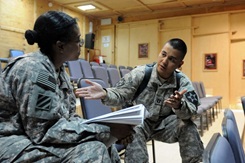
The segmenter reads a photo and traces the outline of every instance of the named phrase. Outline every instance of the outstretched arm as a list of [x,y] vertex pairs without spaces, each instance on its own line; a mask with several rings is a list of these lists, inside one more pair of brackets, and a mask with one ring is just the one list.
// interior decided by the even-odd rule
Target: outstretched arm
[[104,99],[106,95],[107,92],[103,89],[101,85],[95,82],[89,81],[91,80],[86,80],[86,83],[90,85],[91,86],[80,88],[78,88],[75,93],[76,95],[80,97],[84,97],[86,99]]

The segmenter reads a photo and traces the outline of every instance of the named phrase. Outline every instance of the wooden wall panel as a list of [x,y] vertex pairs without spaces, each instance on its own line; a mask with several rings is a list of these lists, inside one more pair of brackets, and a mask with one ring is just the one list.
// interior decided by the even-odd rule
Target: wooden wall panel
[[187,48],[187,53],[184,59],[184,65],[183,65],[181,70],[191,79],[191,70],[192,66],[191,61],[192,50],[191,39],[191,17],[177,17],[179,18],[164,19],[159,21],[159,53],[165,43],[170,39],[175,38],[179,38],[186,42]]
[[229,24],[228,17],[229,19],[229,14],[217,14],[213,15],[201,16],[193,17],[192,23],[193,31],[193,35],[196,36],[212,34],[226,33],[229,32]]
[[[147,21],[149,22],[144,22],[140,23],[140,22],[132,24],[130,24],[130,38],[129,36],[130,43],[130,47],[129,51],[130,55],[129,60],[130,61],[129,65],[132,65],[133,62],[136,65],[141,65],[143,64],[155,62],[159,53],[158,44],[158,25],[157,21]],[[143,43],[148,43],[149,47],[148,52],[148,58],[139,58],[138,55],[138,45]]]
[[230,14],[230,19],[231,35],[231,39],[235,41],[238,40],[245,40],[245,31],[244,29],[245,25],[244,16],[245,18],[245,14],[243,11],[242,13],[238,13]]
[[116,39],[115,56],[115,64],[118,65],[132,66],[133,67],[135,66],[134,62],[129,60],[130,54],[129,50],[130,48],[130,42],[129,38],[130,34],[130,30],[128,25],[117,25],[116,28]]
[[24,35],[25,30],[28,29],[32,28],[33,24],[34,16],[33,17],[34,10],[33,5],[34,7],[34,1],[32,0],[10,0],[12,1],[1,0],[0,3],[1,10],[0,29],[0,38],[1,40],[0,45],[1,57],[9,57],[9,49],[18,49],[23,50],[26,52],[32,51],[33,47],[30,48],[25,40]]

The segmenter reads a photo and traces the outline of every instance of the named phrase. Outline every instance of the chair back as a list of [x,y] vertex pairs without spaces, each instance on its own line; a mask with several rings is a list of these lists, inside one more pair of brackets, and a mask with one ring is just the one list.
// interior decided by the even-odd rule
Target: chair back
[[131,71],[132,69],[133,71],[133,67],[129,66],[125,67]]
[[102,79],[104,82],[107,88],[108,86],[109,88],[108,77],[107,71],[104,67],[100,66],[92,66],[92,70],[95,78]]
[[130,72],[130,70],[128,69],[121,69],[119,70],[120,72],[121,77],[125,77],[123,76]]
[[204,151],[203,158],[203,163],[236,163],[234,156],[234,154],[230,145],[226,138],[223,137],[219,134],[221,133],[214,133],[210,140],[209,141]]
[[81,68],[85,79],[86,78],[94,78],[94,77],[91,66],[89,62],[85,60],[80,60],[80,62]]
[[107,68],[107,71],[110,85],[112,86],[110,87],[113,87],[117,84],[120,79],[120,76],[118,70],[114,68]]
[[116,68],[117,70],[117,66],[112,64],[110,64],[109,67],[112,68]]
[[24,55],[24,51],[15,49],[10,49],[9,52],[11,58],[17,57],[23,55]]
[[120,70],[121,69],[126,69],[126,67],[122,65],[119,65],[118,69]]
[[93,66],[100,66],[100,64],[96,62],[92,62],[94,61],[90,62],[90,65]]
[[104,67],[106,70],[108,68],[108,64],[104,63],[100,63],[100,66]]
[[[89,119],[92,118],[105,114],[110,113],[111,111],[110,107],[107,106],[102,103],[100,99],[96,100],[89,100],[85,99],[82,97],[80,97],[80,99],[82,110],[83,115],[85,119]],[[85,78],[82,78],[78,80],[78,88],[79,88],[90,86],[85,82]],[[90,80],[97,83],[101,85],[101,86],[106,88],[106,85],[103,80],[94,78],[92,79],[88,79]]]
[[71,81],[77,82],[78,79],[83,77],[83,73],[80,65],[80,61],[79,60],[76,60],[72,61],[67,61],[67,64],[70,75]]
[[245,163],[245,156],[243,147],[239,132],[237,126],[236,122],[234,122],[231,118],[227,117],[224,117],[222,123],[222,129],[223,135],[228,141],[231,146],[232,150],[234,154],[235,159],[237,163]]
[[202,93],[204,97],[206,97],[206,93],[204,83],[201,81],[199,82]]

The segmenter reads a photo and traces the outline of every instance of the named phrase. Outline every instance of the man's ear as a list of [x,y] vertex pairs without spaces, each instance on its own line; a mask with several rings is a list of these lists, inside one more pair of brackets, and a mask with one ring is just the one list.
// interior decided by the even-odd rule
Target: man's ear
[[180,68],[184,63],[183,59],[181,62],[182,63],[180,63],[178,68]]

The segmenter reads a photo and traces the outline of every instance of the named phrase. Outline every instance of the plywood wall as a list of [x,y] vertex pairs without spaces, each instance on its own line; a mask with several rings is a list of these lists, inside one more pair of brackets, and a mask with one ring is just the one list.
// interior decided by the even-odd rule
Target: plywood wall
[[[1,16],[0,23],[0,57],[9,57],[9,49],[18,49],[22,50],[26,53],[33,51],[38,49],[37,45],[29,46],[25,39],[24,34],[27,29],[33,29],[34,23],[37,17],[45,12],[49,10],[54,10],[61,11],[65,12],[74,17],[78,19],[78,24],[80,28],[82,37],[84,37],[87,30],[88,32],[87,23],[88,21],[86,17],[76,12],[70,10],[61,6],[54,4],[50,7],[48,6],[49,0],[10,0],[12,1],[4,0],[0,0],[0,12]],[[80,58],[84,58],[84,53],[85,49],[82,48]]]

